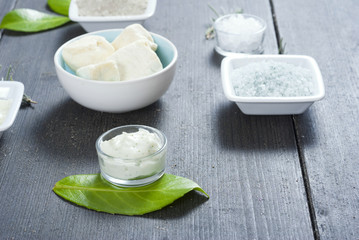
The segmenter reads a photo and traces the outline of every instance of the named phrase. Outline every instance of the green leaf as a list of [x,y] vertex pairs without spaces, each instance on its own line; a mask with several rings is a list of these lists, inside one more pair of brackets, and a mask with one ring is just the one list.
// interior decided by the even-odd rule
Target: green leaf
[[29,9],[16,9],[11,11],[5,15],[0,25],[0,28],[3,28],[16,31],[29,32],[36,32],[51,29],[63,25],[71,20],[67,17],[52,15],[40,12],[35,10]]
[[140,215],[160,209],[168,205],[185,194],[193,190],[199,191],[208,196],[195,182],[185,178],[168,174],[164,174],[162,178],[155,182],[146,186],[134,188],[123,188],[115,186],[102,179],[101,174],[92,174],[88,175],[75,175],[64,178],[55,184],[53,191],[58,195],[67,200],[84,207],[98,211],[116,214],[133,215]]
[[48,0],[47,3],[52,10],[57,13],[63,15],[68,16],[69,8],[71,0]]

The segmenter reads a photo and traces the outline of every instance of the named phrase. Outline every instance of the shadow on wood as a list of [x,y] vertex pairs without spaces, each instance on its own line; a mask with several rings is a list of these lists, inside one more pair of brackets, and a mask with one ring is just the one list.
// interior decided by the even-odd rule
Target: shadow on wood
[[[68,98],[49,109],[43,116],[38,123],[32,127],[32,134],[40,143],[43,152],[47,152],[48,157],[55,156],[63,156],[67,159],[74,159],[75,162],[78,157],[91,159],[96,158],[95,143],[96,139],[104,132],[112,128],[123,125],[136,124],[147,125],[157,127],[161,121],[161,100],[160,100],[149,106],[139,110],[133,112],[118,114],[98,112],[86,108],[80,105]],[[52,158],[55,159],[62,159],[60,158]]]
[[[284,149],[292,150],[296,147],[292,117],[287,115],[281,116],[266,116],[246,115],[241,112],[235,103],[229,103],[218,109],[217,117],[218,116],[217,122],[218,126],[216,133],[219,139],[220,147],[225,149],[238,150],[267,150],[274,151],[278,149]],[[308,114],[298,117],[304,121],[309,121],[310,115]],[[305,145],[312,145],[313,141],[306,141]],[[311,136],[311,140],[315,140],[315,137]]]
[[152,219],[164,219],[168,220],[180,218],[184,217],[184,216],[189,214],[197,208],[204,203],[209,200],[205,195],[196,191],[191,191],[183,196],[183,197],[178,199],[171,204],[167,206],[160,210],[150,213],[146,214],[140,217],[142,217]]

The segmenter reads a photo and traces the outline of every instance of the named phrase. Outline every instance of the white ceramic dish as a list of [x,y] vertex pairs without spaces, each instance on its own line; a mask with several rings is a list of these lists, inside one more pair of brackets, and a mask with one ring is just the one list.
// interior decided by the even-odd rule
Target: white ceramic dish
[[[325,94],[323,79],[317,63],[314,59],[308,56],[292,55],[242,55],[244,56],[231,57],[227,57],[222,60],[221,69],[222,84],[225,95],[231,101],[235,102],[243,113],[251,115],[277,115],[300,114],[302,113],[315,102],[323,98]],[[295,97],[242,97],[235,94],[230,77],[231,72],[235,69],[242,67],[250,63],[262,61],[265,60],[271,60],[279,62],[283,62],[309,69],[312,73],[315,88],[313,92],[315,93],[311,96]]]
[[144,21],[154,15],[156,8],[157,0],[148,0],[148,3],[146,11],[142,15],[120,16],[79,16],[78,12],[78,8],[76,2],[76,0],[72,0],[70,4],[69,11],[69,17],[72,21],[77,22],[88,32],[96,31],[100,30],[116,28],[123,28],[131,24],[138,23],[143,25]]
[[111,29],[85,34],[77,37],[63,44],[56,52],[54,56],[55,67],[59,81],[71,98],[78,103],[88,108],[99,111],[117,113],[126,112],[142,108],[151,104],[158,100],[168,89],[174,77],[177,59],[177,49],[169,40],[157,34],[151,33],[152,37],[158,46],[156,53],[162,62],[163,70],[149,76],[143,78],[126,81],[107,82],[94,80],[90,80],[78,77],[74,73],[65,63],[62,57],[62,49],[69,43],[87,35],[99,35],[104,37],[111,42],[122,32],[122,29]]
[[7,100],[11,101],[9,110],[8,111],[4,120],[0,125],[0,137],[2,136],[3,132],[10,128],[15,120],[16,117],[21,104],[22,99],[24,91],[24,86],[21,82],[11,81],[0,81],[1,96],[0,97],[1,100]]

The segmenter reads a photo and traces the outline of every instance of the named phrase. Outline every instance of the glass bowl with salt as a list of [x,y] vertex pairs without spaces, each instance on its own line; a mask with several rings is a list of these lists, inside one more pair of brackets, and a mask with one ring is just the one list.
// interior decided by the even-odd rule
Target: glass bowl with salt
[[267,24],[264,20],[256,16],[249,14],[229,14],[221,17],[216,20],[214,24],[214,28],[216,33],[217,44],[215,48],[216,52],[223,56],[227,56],[240,53],[247,54],[259,54],[263,52],[263,46],[262,46],[265,34]]
[[228,100],[235,102],[242,112],[249,115],[281,115],[300,114],[307,110],[314,102],[323,98],[325,94],[324,84],[320,70],[317,63],[312,57],[299,55],[244,55],[242,56],[234,56],[223,58],[221,65],[221,73],[223,90]]

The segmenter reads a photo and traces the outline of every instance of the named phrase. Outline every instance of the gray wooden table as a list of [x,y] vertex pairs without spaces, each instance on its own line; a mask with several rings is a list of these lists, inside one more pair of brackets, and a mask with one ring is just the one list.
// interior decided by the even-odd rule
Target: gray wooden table
[[[220,57],[213,52],[215,42],[204,38],[204,33],[213,15],[206,1],[176,0],[159,0],[155,15],[144,24],[146,28],[170,39],[178,47],[179,57],[175,79],[169,90],[159,101],[144,109],[123,114],[111,114],[92,111],[73,102],[58,82],[53,63],[53,56],[57,48],[66,41],[85,32],[77,23],[71,23],[57,29],[33,34],[2,31],[0,42],[0,76],[4,76],[10,64],[14,70],[13,79],[24,83],[27,94],[39,102],[32,108],[21,109],[14,124],[0,139],[0,239],[359,239],[359,186],[358,182],[359,162],[358,134],[359,104],[359,3],[355,0],[312,1],[262,0],[249,1],[215,0],[208,2],[216,8],[222,7],[228,11],[241,7],[244,11],[264,18],[268,24],[265,42],[265,54],[278,53],[278,39],[284,38],[286,54],[300,54],[313,56],[320,66],[326,87],[326,97],[300,116],[246,116],[235,105],[225,99],[220,78]],[[194,180],[211,196],[209,200],[193,191],[162,210],[141,216],[132,217],[95,212],[66,202],[51,191],[55,183],[66,176],[99,172],[94,143],[97,137],[106,130],[124,124],[145,124],[161,129],[168,136],[169,146],[167,172]],[[44,0],[0,0],[0,18],[13,8],[30,8],[50,12]]]

